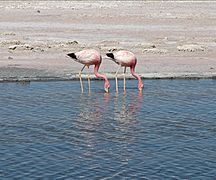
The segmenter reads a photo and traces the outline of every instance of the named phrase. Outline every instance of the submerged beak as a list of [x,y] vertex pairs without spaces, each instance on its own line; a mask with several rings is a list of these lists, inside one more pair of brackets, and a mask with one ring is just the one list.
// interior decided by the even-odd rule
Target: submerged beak
[[142,92],[143,88],[139,88],[139,92]]
[[108,88],[104,88],[105,92],[108,93],[109,93],[109,89]]

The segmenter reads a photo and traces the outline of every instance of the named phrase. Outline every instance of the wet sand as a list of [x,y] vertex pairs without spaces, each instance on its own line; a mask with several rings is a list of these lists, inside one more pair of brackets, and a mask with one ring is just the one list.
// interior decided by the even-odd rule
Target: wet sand
[[[69,1],[39,1],[35,2],[31,1],[1,1],[0,6],[0,81],[35,80],[52,80],[77,79],[77,73],[82,67],[82,65],[65,56],[69,52],[73,52],[81,50],[85,48],[94,48],[100,51],[103,57],[103,61],[101,65],[100,72],[106,73],[110,78],[114,78],[114,74],[118,66],[104,56],[106,52],[122,49],[130,50],[135,53],[138,59],[136,70],[143,78],[216,78],[216,2],[211,1],[195,2],[185,2],[133,1],[95,1],[91,2]],[[85,70],[84,73],[90,73],[93,79],[92,66],[89,70]],[[127,78],[132,78],[128,70]]]

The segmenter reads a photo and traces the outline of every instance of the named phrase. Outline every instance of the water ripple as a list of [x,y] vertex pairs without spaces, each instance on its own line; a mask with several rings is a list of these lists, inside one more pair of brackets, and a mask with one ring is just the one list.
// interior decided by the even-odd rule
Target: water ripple
[[[103,81],[93,81],[91,94],[86,93],[80,94],[79,82],[33,82],[25,87],[15,83],[0,83],[0,179],[7,179],[105,179],[210,179],[214,179],[216,175],[215,144],[216,138],[216,80],[146,80],[143,95],[137,92],[136,81],[127,81],[128,90],[126,94],[120,93],[114,93],[114,81],[111,82],[112,88],[110,94],[103,94]],[[122,81],[120,81],[120,91],[123,91]]]

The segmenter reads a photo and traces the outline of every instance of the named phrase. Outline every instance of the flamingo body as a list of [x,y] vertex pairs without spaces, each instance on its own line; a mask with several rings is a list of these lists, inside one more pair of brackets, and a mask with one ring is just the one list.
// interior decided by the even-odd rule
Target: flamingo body
[[[136,72],[135,74],[135,69],[137,61],[137,59],[133,53],[129,51],[123,50],[121,50],[116,52],[111,53],[107,53],[106,55],[111,58],[114,62],[121,66],[125,67],[124,74],[125,72],[127,67],[130,67],[131,73],[138,81],[138,88],[141,92],[144,86],[142,81],[140,77]],[[116,85],[117,87],[117,76],[118,70],[116,73]],[[124,83],[125,81],[125,75],[124,77]],[[124,91],[125,89],[125,83],[124,85]],[[118,90],[118,88],[116,87],[117,92]]]
[[100,64],[101,62],[101,57],[98,51],[97,51],[93,49],[86,49],[88,50],[84,50],[74,53],[66,54],[75,60],[76,61],[87,66]]
[[132,52],[121,50],[122,51],[118,51],[113,53],[107,53],[107,57],[109,54],[113,54],[113,56],[112,60],[118,64],[122,66],[127,67],[135,66],[137,61],[135,56]]
[[[106,76],[98,73],[99,68],[102,61],[102,58],[99,52],[93,49],[87,49],[75,53],[71,53],[67,54],[69,56],[79,63],[84,64],[84,66],[80,72],[80,76],[81,88],[83,92],[82,84],[81,75],[82,70],[86,67],[85,66],[89,67],[91,65],[95,65],[94,70],[94,75],[95,73],[96,77],[103,78],[105,82],[104,84],[104,88],[106,92],[108,92],[110,87],[110,84]],[[90,81],[89,79],[89,83],[90,85]]]

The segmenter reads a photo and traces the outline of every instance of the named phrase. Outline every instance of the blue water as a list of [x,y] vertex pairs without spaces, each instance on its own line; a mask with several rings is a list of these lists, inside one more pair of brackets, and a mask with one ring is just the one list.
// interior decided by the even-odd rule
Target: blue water
[[112,86],[110,94],[103,94],[103,81],[93,81],[91,95],[87,91],[87,82],[85,82],[85,93],[81,95],[78,81],[42,82],[33,82],[25,85],[14,83],[0,83],[0,179],[216,179],[216,80],[146,80],[143,94],[138,94],[136,81],[130,79],[127,83],[127,94],[122,93],[122,81],[119,82],[120,88],[120,94],[115,93],[114,81],[110,82]]

